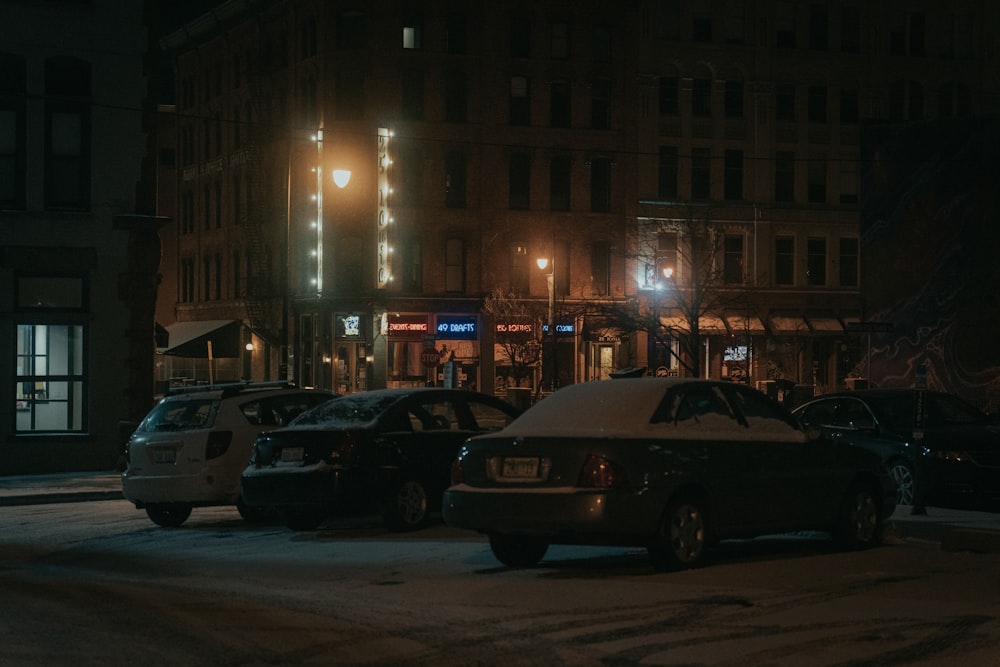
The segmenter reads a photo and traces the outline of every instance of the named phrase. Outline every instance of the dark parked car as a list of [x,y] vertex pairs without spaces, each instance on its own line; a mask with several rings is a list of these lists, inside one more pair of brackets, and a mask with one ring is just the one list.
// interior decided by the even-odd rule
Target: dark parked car
[[461,445],[470,436],[502,429],[520,413],[513,406],[492,396],[457,389],[421,388],[375,390],[343,397],[299,416],[286,428],[260,434],[255,444],[251,462],[242,475],[242,494],[247,505],[276,507],[291,529],[308,530],[317,527],[327,516],[380,510],[388,526],[396,530],[415,529],[425,525],[430,511],[438,509],[442,492],[448,485],[451,465]]
[[923,504],[929,501],[951,502],[963,499],[980,503],[1000,498],[1000,428],[994,420],[955,395],[942,392],[907,389],[871,389],[824,395],[797,408],[793,413],[804,427],[818,429],[826,440],[846,443],[878,454],[885,462],[897,486],[897,503],[904,505]]
[[786,410],[760,392],[736,383],[668,378],[644,378],[585,383],[563,388],[538,403],[502,432],[469,440],[453,467],[453,485],[444,493],[443,512],[447,524],[487,533],[495,557],[508,566],[531,566],[543,558],[549,544],[601,544],[646,546],[653,565],[661,571],[693,567],[704,562],[707,547],[720,540],[808,529],[830,531],[847,548],[867,547],[880,541],[882,521],[894,510],[895,489],[878,457],[856,448],[809,440]]

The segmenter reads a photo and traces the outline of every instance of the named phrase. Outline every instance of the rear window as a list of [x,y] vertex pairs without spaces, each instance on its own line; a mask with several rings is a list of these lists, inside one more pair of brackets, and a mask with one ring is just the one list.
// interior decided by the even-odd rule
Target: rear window
[[214,422],[218,406],[218,400],[212,399],[200,399],[193,398],[184,400],[162,401],[150,412],[137,429],[140,432],[180,431],[211,428]]
[[383,414],[388,407],[400,400],[400,395],[396,394],[391,395],[369,394],[361,393],[342,397],[331,401],[305,412],[294,419],[291,425],[298,426],[318,426],[349,425],[356,426],[370,423]]

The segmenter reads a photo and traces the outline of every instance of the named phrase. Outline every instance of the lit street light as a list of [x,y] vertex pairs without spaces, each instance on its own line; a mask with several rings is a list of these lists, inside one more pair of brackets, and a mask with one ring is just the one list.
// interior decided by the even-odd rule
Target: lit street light
[[[550,378],[550,390],[555,391],[557,384],[556,376],[557,370],[555,339],[554,306],[554,260],[551,269],[546,275],[548,295],[547,337],[549,341],[549,350],[548,355],[551,356],[550,369],[551,373]],[[549,266],[549,260],[543,257],[536,260],[539,269],[544,270]]]

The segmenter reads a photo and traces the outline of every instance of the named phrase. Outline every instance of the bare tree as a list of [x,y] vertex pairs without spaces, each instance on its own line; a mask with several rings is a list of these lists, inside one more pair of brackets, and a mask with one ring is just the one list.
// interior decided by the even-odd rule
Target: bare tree
[[524,299],[511,289],[495,288],[484,299],[482,311],[492,319],[495,329],[495,343],[500,354],[497,360],[499,364],[509,366],[515,386],[520,386],[522,380],[533,376],[540,360],[542,347],[540,343],[541,329],[539,324],[544,318],[543,308],[536,302]]

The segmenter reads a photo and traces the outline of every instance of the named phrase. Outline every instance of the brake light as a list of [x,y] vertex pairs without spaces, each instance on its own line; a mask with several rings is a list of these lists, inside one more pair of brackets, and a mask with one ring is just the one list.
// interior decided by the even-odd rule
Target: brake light
[[464,469],[464,465],[461,458],[456,458],[453,462],[451,468],[451,485],[461,484],[465,482]]
[[627,485],[627,475],[623,467],[603,457],[590,455],[585,462],[578,481],[578,486],[585,488],[612,488]]
[[230,431],[210,431],[206,445],[205,461],[210,460],[221,456],[226,453],[231,443],[233,433]]

